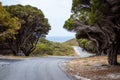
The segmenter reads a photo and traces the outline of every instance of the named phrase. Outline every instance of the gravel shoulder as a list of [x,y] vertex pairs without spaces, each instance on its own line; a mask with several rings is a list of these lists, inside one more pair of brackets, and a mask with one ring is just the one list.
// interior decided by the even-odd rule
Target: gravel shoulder
[[[105,56],[98,56],[100,57],[95,56],[94,57],[84,58],[77,59],[70,61],[69,61],[65,63],[64,62],[64,67],[66,68],[64,68],[67,74],[74,77],[78,80],[120,80],[120,66],[109,66],[107,62],[107,57]],[[120,56],[118,56],[118,60],[120,63]]]

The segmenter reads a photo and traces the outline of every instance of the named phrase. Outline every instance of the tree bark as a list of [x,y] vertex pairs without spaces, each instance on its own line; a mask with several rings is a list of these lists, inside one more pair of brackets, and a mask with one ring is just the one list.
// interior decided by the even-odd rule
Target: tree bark
[[108,63],[111,65],[117,65],[118,64],[117,61],[117,54],[116,53],[112,54],[114,53],[109,53],[108,56]]
[[111,65],[117,65],[118,64],[117,59],[117,57],[119,45],[115,44],[117,45],[113,45],[109,50],[108,55],[108,63]]

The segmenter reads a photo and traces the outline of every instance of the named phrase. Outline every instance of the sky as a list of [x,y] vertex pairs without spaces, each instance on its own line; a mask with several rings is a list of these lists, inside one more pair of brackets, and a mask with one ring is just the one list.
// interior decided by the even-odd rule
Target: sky
[[48,35],[46,36],[49,37],[53,37],[55,36],[60,37],[58,36],[63,37],[67,37],[67,36],[71,37],[71,38],[75,36],[75,33],[71,32],[66,31],[68,30],[63,29],[64,22],[70,17],[71,12],[72,0],[0,0],[0,3],[1,1],[3,5],[12,5],[16,4],[29,5],[36,7],[42,10],[46,18],[48,18],[49,22],[51,26],[51,29]]

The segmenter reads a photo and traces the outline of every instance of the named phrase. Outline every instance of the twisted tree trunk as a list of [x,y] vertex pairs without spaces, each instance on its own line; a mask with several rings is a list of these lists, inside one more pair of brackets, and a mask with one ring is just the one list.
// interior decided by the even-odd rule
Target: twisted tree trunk
[[108,53],[108,63],[111,65],[117,65],[118,64],[117,61],[117,56],[118,50],[116,48],[119,46],[117,45],[113,45],[110,49]]

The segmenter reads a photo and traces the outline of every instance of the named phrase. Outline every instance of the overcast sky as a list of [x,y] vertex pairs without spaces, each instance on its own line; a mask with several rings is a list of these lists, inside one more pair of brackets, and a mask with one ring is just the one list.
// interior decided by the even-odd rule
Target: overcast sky
[[48,18],[50,24],[52,28],[50,29],[53,29],[49,32],[48,36],[69,36],[74,37],[74,33],[68,32],[67,30],[63,29],[63,27],[65,20],[67,20],[69,17],[71,13],[70,9],[71,11],[72,0],[0,0],[0,3],[1,1],[3,5],[9,5],[18,4],[27,5],[31,5],[36,7],[42,10],[46,18]]

